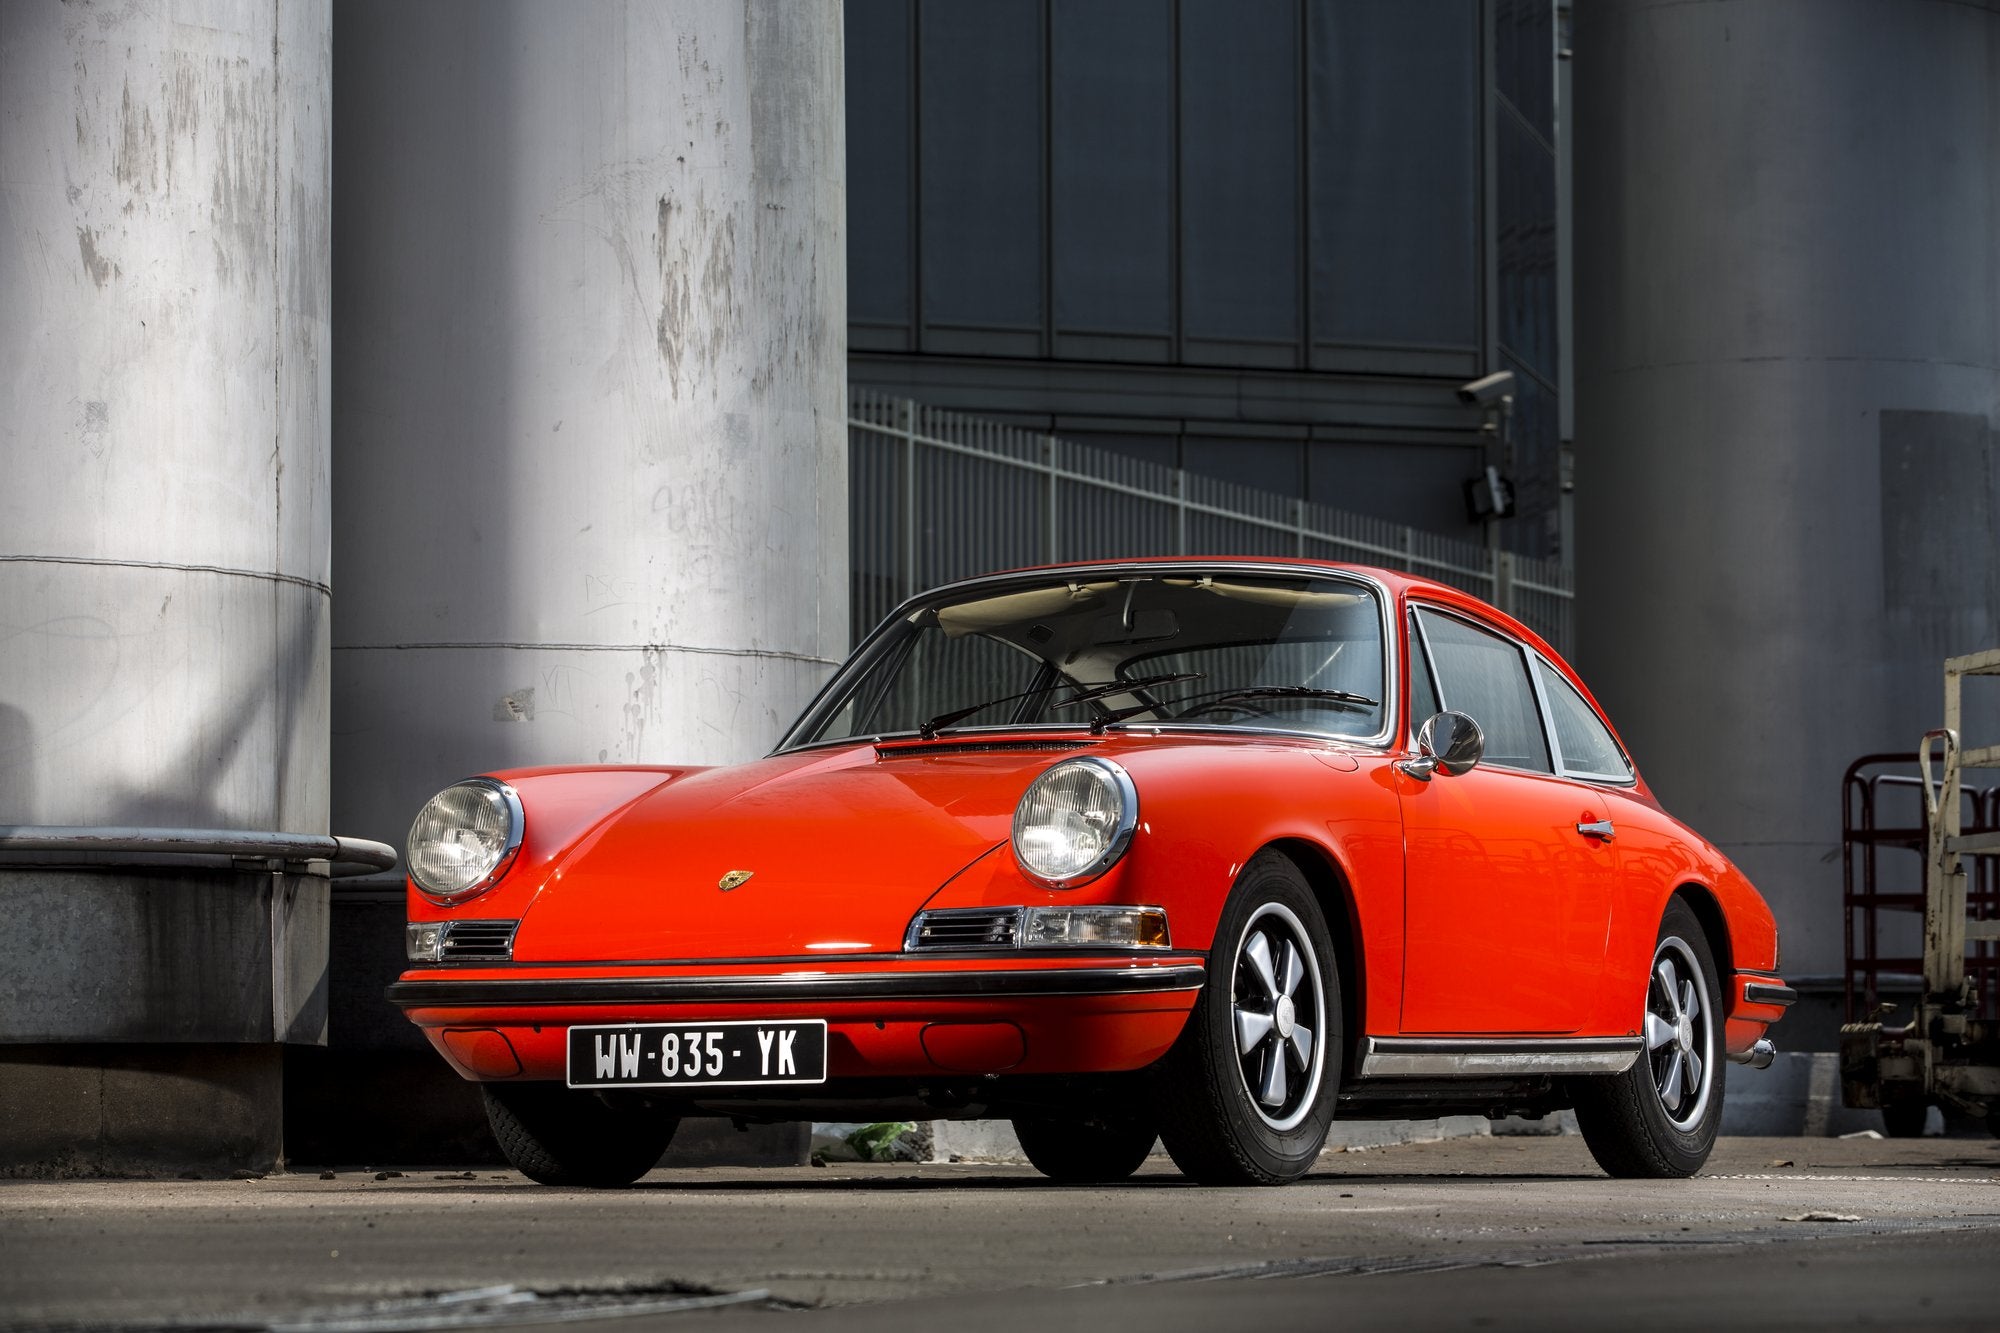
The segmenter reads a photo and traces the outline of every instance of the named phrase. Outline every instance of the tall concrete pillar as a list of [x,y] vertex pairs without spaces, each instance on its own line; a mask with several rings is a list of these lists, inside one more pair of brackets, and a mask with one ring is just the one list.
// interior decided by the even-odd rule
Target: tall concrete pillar
[[[0,825],[146,826],[323,834],[327,828],[329,620],[329,14],[323,0],[244,5],[217,0],[0,5],[0,722]],[[249,1159],[275,1154],[277,1041],[318,1039],[323,1023],[325,880],[219,869],[77,869],[72,856],[38,868],[0,859],[0,1160],[17,1167],[53,1153],[84,1164],[144,1152],[146,1105],[184,1110],[184,1123],[160,1131],[198,1156],[226,1137]],[[34,1138],[42,1110],[55,1117],[56,1138]]]
[[[1847,764],[1868,751],[1914,752],[1921,731],[1940,724],[1942,657],[2000,644],[2000,470],[1993,431],[2000,399],[2000,16],[1992,6],[1925,0],[1745,0],[1723,6],[1596,0],[1575,7],[1578,615],[1581,664],[1667,804],[1722,846],[1768,894],[1780,918],[1784,967],[1823,997],[1787,1022],[1792,1042],[1830,1043],[1842,960],[1839,784]],[[2000,734],[2000,707],[1979,722]]]
[[[497,767],[538,763],[727,762],[763,753],[844,653],[847,641],[843,60],[839,6],[747,0],[403,3],[363,0],[336,11],[335,256],[336,279],[334,817],[343,830],[400,843],[422,801],[457,777]],[[379,995],[402,964],[399,881],[336,909],[334,1050],[409,1051],[425,1073],[443,1068]]]

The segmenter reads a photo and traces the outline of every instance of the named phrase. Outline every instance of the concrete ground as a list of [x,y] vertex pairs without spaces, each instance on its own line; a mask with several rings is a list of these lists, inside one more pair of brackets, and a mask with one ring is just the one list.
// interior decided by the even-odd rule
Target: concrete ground
[[0,1182],[0,1323],[11,1327],[164,1325],[318,1330],[549,1324],[589,1313],[620,1316],[606,1327],[814,1333],[871,1328],[1176,1329],[1370,1327],[1893,1327],[1996,1328],[2000,1316],[2000,1143],[1990,1139],[1723,1139],[1704,1176],[1677,1182],[1614,1182],[1599,1173],[1576,1137],[1474,1138],[1328,1154],[1308,1179],[1283,1189],[1197,1189],[1157,1162],[1120,1188],[1054,1187],[1023,1167],[951,1164],[657,1170],[636,1189],[600,1193],[539,1188],[502,1171],[300,1174],[251,1180]]

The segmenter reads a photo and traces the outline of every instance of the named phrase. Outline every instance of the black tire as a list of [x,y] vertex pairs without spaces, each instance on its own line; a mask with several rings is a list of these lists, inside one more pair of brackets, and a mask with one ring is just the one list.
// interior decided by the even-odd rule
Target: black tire
[[1119,1118],[1098,1120],[1015,1119],[1012,1124],[1027,1159],[1045,1176],[1057,1182],[1076,1184],[1114,1183],[1128,1178],[1144,1163],[1158,1137],[1153,1124],[1140,1119]]
[[1912,1099],[1886,1104],[1880,1108],[1885,1134],[1891,1138],[1919,1138],[1923,1136],[1929,1113],[1929,1105],[1926,1101]]
[[1985,1124],[1989,1134],[1996,1138],[2000,1138],[2000,1108],[1989,1109],[1985,1117]]
[[[1239,876],[1221,915],[1210,956],[1208,980],[1180,1038],[1154,1071],[1160,1136],[1180,1171],[1197,1182],[1216,1185],[1281,1184],[1299,1178],[1316,1163],[1332,1120],[1342,1069],[1345,1035],[1338,967],[1321,909],[1297,866],[1280,852],[1266,851],[1254,857]],[[1270,1023],[1245,1052],[1239,1048],[1239,1010],[1250,1024]],[[1298,955],[1298,975],[1286,984],[1288,947]],[[1264,939],[1262,969],[1252,955],[1258,935]],[[1284,1062],[1274,1075],[1271,1060]]]
[[[1668,904],[1658,936],[1641,1029],[1646,1045],[1638,1060],[1622,1074],[1574,1079],[1573,1083],[1577,1121],[1594,1159],[1609,1175],[1624,1178],[1680,1178],[1696,1174],[1710,1155],[1722,1114],[1726,1064],[1723,1040],[1723,1009],[1713,952],[1693,911],[1677,897]],[[1661,972],[1663,959],[1672,965],[1677,993],[1669,1001]],[[1697,1003],[1683,1027],[1681,998],[1693,985]]]
[[548,1083],[500,1084],[481,1084],[487,1118],[495,1138],[510,1164],[534,1181],[554,1186],[623,1187],[641,1178],[657,1164],[677,1129],[677,1118],[644,1108],[612,1106],[594,1094]]

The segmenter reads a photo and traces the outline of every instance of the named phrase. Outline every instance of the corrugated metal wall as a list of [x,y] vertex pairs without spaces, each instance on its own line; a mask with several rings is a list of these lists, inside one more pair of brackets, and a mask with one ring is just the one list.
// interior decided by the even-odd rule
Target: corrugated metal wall
[[1466,589],[1508,610],[1567,654],[1572,634],[1570,577],[1557,561],[1532,559],[1267,491],[1262,491],[901,399],[855,390],[850,405],[852,627],[857,641],[905,597],[939,583],[999,569],[1081,559],[1187,554],[1301,556],[1404,570]]

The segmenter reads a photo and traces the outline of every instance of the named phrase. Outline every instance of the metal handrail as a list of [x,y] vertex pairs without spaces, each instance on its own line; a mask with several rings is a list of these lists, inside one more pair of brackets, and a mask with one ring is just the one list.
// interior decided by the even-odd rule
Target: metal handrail
[[[314,873],[308,863],[323,862],[330,877],[364,875],[392,869],[399,863],[397,853],[387,845],[368,840],[327,835],[251,831],[100,826],[0,826],[0,857],[14,859],[10,854],[61,853],[64,865],[184,864],[186,858],[206,856],[279,863],[300,873]],[[240,868],[264,871],[271,867],[260,865]]]

